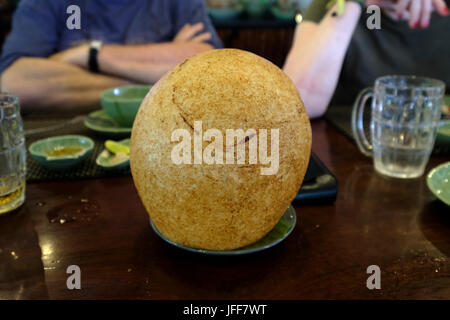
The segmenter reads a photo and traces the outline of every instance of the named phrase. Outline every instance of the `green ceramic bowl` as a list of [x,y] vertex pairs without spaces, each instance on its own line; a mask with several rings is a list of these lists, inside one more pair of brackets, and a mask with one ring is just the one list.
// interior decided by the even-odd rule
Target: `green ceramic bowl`
[[427,183],[428,187],[433,194],[438,198],[445,203],[450,206],[450,162],[447,162],[431,170],[427,177]]
[[[123,154],[114,154],[106,149],[100,153],[96,160],[96,164],[101,167],[107,170],[117,170],[129,167],[130,159],[129,155]],[[118,142],[118,143],[130,147],[130,139],[126,139]]]
[[140,106],[145,97],[150,90],[152,86],[127,86],[123,87],[115,88],[104,91],[101,96],[101,103],[102,107],[106,113],[108,115],[116,121],[123,127],[131,128]]
[[241,15],[244,10],[242,6],[238,6],[234,8],[223,8],[217,9],[209,8],[208,10],[209,14],[213,20],[218,21],[224,21],[231,20],[235,19]]
[[272,0],[244,0],[242,1],[246,9],[248,16],[255,19],[259,19],[263,17],[270,8],[272,5],[276,3],[276,1]]
[[286,211],[280,220],[268,234],[260,240],[255,243],[238,249],[221,251],[209,250],[203,250],[185,246],[174,242],[163,235],[156,227],[152,220],[150,218],[150,225],[159,237],[168,243],[178,248],[195,253],[207,255],[224,256],[231,256],[242,255],[259,252],[270,248],[280,243],[290,235],[296,225],[297,218],[295,210],[291,205]]
[[276,5],[271,8],[271,12],[273,16],[277,19],[281,21],[294,21],[296,16],[296,12],[292,10],[285,10],[281,9],[278,5]]
[[92,153],[95,143],[89,138],[84,136],[72,135],[68,135],[66,136],[61,136],[49,138],[37,141],[30,145],[29,151],[33,159],[47,168],[53,170],[63,170],[72,168],[78,165]]
[[450,146],[450,120],[444,120],[439,123],[437,133],[436,140],[436,144],[443,146]]
[[443,110],[442,115],[446,117],[450,116],[449,107],[450,109],[450,95],[448,95],[444,97],[444,105],[448,107],[447,108],[443,108]]
[[84,121],[84,125],[91,130],[103,136],[114,139],[118,140],[123,138],[130,137],[132,129],[131,127],[121,127],[118,123],[105,113],[104,109],[98,110],[91,113],[89,115]]

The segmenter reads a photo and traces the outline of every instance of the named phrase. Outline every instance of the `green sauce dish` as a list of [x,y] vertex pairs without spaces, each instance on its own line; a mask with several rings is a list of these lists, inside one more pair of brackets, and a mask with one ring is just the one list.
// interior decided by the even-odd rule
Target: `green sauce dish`
[[62,136],[53,137],[37,141],[30,145],[29,151],[33,159],[45,167],[51,170],[57,170],[59,171],[69,169],[77,166],[91,154],[94,148],[94,142],[88,137],[76,135],[68,135]]
[[444,146],[450,146],[450,120],[444,120],[439,123],[438,126],[437,134],[436,139],[436,144]]
[[450,206],[450,162],[447,162],[431,170],[427,177],[427,183],[428,187],[433,194],[438,198],[445,203]]
[[165,237],[156,227],[152,220],[150,218],[150,225],[158,236],[166,242],[178,248],[198,254],[218,256],[236,256],[249,254],[259,252],[273,247],[280,243],[291,234],[296,225],[297,218],[295,210],[291,205],[285,212],[281,219],[267,235],[255,243],[238,249],[221,251],[197,249],[179,244]]
[[232,20],[237,18],[243,13],[244,9],[242,6],[238,5],[238,6],[230,8],[209,8],[208,10],[209,14],[213,20],[218,21],[223,21]]
[[102,110],[98,110],[91,113],[89,115],[84,121],[84,125],[91,130],[101,135],[109,138],[118,139],[129,137],[131,136],[132,128],[122,127],[114,120],[104,112],[103,108]]
[[101,105],[108,116],[117,121],[120,126],[127,128],[131,128],[140,106],[145,97],[150,90],[152,86],[128,86],[124,87],[115,88],[104,91],[101,96]]
[[295,21],[296,13],[294,10],[286,10],[282,9],[276,5],[271,8],[271,12],[273,16],[277,19],[281,21]]
[[125,151],[121,150],[109,150],[107,147],[104,151],[100,153],[96,160],[96,164],[101,167],[107,170],[117,170],[119,169],[128,168],[130,163],[129,149],[130,143],[130,139],[127,139],[114,143],[120,146],[124,146],[129,150]]

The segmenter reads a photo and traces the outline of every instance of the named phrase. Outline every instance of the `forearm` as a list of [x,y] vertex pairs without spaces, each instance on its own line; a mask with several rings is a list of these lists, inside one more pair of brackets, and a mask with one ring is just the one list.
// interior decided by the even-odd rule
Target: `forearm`
[[178,63],[164,62],[150,62],[138,61],[131,59],[125,59],[112,57],[108,57],[106,52],[101,52],[99,58],[99,69],[101,73],[128,79],[138,83],[149,84],[154,84],[167,72],[173,68]]
[[335,9],[331,9],[319,24],[307,21],[299,25],[295,37],[294,43],[285,63],[284,70],[291,78],[294,82],[299,90],[305,103],[306,108],[310,117],[314,118],[323,115],[331,99],[336,87],[347,49],[358,21],[361,13],[361,6],[352,2],[347,2],[344,14],[338,17],[331,16]]
[[193,55],[212,49],[210,44],[190,42],[173,42],[171,43],[152,44],[137,46],[107,45],[102,48],[98,57],[100,70],[103,73],[128,79],[142,83],[148,83],[152,84],[156,82],[167,72],[177,65]]
[[53,61],[49,59],[35,58],[22,58],[18,60],[3,73],[1,80],[2,90],[7,90],[15,94],[19,97],[21,105],[24,111],[53,110],[64,112],[82,111],[94,108],[99,106],[100,96],[102,91],[109,88],[129,84],[129,82],[122,79],[95,74],[90,73],[75,66]]
[[131,61],[149,63],[159,63],[163,64],[168,63],[173,64],[177,64],[194,55],[213,48],[212,46],[206,43],[198,42],[167,42],[165,43],[156,43],[140,45],[106,45],[102,48],[100,58],[121,61]]
[[[186,59],[196,54],[212,49],[211,45],[199,42],[172,42],[168,43],[137,45],[106,45],[101,48],[98,55],[98,63],[100,73],[120,78],[139,83],[153,84],[159,80],[164,74]],[[90,50],[89,45],[85,44],[80,46],[63,51],[52,56],[51,60],[62,62],[66,64],[74,65],[87,70]]]

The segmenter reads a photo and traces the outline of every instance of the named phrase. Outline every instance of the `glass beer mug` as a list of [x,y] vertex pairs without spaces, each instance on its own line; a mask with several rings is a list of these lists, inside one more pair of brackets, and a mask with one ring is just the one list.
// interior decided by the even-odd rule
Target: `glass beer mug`
[[[422,176],[434,145],[446,85],[441,81],[433,79],[411,76],[386,76],[377,79],[374,88],[368,88],[362,91],[355,102],[352,115],[352,131],[358,146],[362,153],[373,158],[375,170],[384,175],[399,178],[414,178]],[[364,107],[369,97],[372,97],[372,107],[370,128],[372,144],[368,140],[364,133],[363,122]]]
[[22,120],[20,114],[20,108],[18,98],[13,95],[5,93],[0,93],[0,215],[4,213],[9,212],[19,207],[25,200],[26,151]]

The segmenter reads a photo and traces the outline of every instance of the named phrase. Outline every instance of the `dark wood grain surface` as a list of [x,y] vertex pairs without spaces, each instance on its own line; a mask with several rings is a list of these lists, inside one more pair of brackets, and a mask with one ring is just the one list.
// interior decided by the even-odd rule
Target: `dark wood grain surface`
[[273,28],[241,28],[221,27],[216,29],[226,48],[235,48],[249,51],[265,58],[282,68],[291,47],[293,38],[294,37],[295,27],[285,26],[287,27]]
[[[203,256],[188,253],[172,247],[160,240],[150,228],[147,215],[136,193],[131,177],[67,182],[51,182],[28,185],[26,204],[17,211],[0,217],[0,299],[42,298],[59,299],[276,299],[335,299],[450,298],[450,210],[428,191],[424,178],[406,181],[383,178],[374,172],[371,161],[360,154],[354,145],[323,121],[315,121],[313,125],[313,150],[336,175],[340,184],[337,202],[332,205],[296,206],[298,223],[293,233],[280,245],[259,254],[231,258]],[[381,267],[381,290],[367,290],[366,285],[366,267],[374,264]],[[68,290],[66,286],[66,267],[77,264],[81,269],[81,290]],[[431,160],[428,169],[450,159],[436,157]]]

